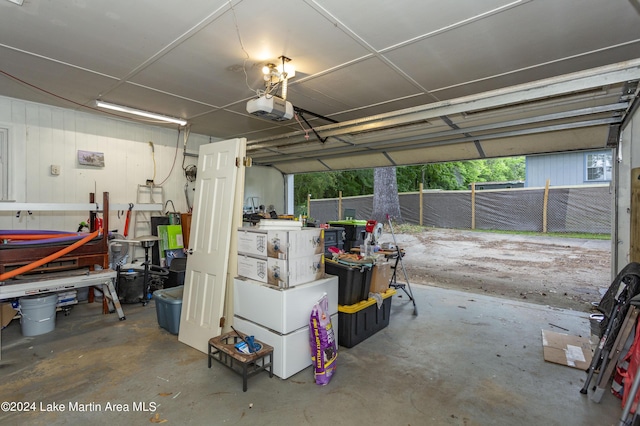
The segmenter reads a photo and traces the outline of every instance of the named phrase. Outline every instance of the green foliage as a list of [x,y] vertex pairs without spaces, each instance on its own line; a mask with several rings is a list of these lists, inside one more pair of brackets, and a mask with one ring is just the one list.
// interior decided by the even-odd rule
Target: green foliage
[[305,206],[308,193],[313,199],[332,198],[337,198],[339,195],[339,191],[343,191],[343,196],[350,196],[368,194],[373,194],[373,169],[364,169],[360,170],[331,172],[321,172],[295,175],[294,180],[294,202],[296,206]]
[[[467,189],[471,183],[525,180],[525,156],[505,158],[428,164],[412,166],[397,167],[397,184],[399,193],[418,191],[420,182],[424,183],[424,189],[458,190]],[[362,169],[358,170],[302,174],[296,175],[294,179],[294,201],[302,215],[306,204],[307,194],[311,194],[313,199],[330,198],[337,198],[341,190],[344,197],[373,194],[373,169]]]

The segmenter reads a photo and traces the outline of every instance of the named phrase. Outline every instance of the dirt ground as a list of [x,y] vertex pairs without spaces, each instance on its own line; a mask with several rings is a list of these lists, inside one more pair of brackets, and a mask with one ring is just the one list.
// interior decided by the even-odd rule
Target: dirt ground
[[[501,234],[463,230],[429,228],[418,234],[395,234],[398,245],[405,250],[404,265],[411,284],[423,284],[520,300],[562,308],[588,312],[592,302],[600,301],[602,293],[611,285],[611,240],[600,240]],[[394,242],[391,234],[383,234],[380,241]],[[405,282],[402,271],[398,268],[398,282]]]

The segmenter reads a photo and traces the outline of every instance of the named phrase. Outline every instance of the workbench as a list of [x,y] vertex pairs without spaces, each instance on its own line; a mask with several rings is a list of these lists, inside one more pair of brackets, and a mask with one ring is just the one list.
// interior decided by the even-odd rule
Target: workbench
[[112,283],[116,276],[116,271],[109,269],[104,270],[88,271],[79,274],[55,275],[55,278],[49,278],[47,274],[36,276],[32,279],[16,279],[0,282],[0,301],[8,299],[41,294],[45,293],[56,292],[93,286],[100,286],[106,284]]

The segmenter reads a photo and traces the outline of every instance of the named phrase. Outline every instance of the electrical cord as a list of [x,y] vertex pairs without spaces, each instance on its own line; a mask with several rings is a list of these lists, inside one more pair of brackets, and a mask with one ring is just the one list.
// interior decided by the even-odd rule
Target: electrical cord
[[245,83],[248,88],[253,92],[254,92],[260,96],[258,93],[259,89],[257,90],[251,87],[248,82],[248,74],[246,68],[246,64],[250,57],[249,53],[245,49],[241,34],[238,23],[236,13],[231,0],[229,0],[229,6],[231,10],[237,35],[241,49],[244,53],[245,57],[242,68],[245,76]]
[[156,169],[155,150],[154,145],[152,141],[149,141],[148,143],[151,148],[151,153],[153,164],[153,175],[151,181],[154,182],[155,182],[156,173]]
[[[165,179],[158,185],[161,186],[168,180],[172,173],[175,167],[177,158],[177,154],[179,149],[180,135],[180,131],[179,129],[178,133],[175,150],[174,151],[174,157],[173,159],[171,168]],[[187,130],[184,131],[187,132],[190,127],[191,126],[187,126]],[[184,155],[183,157],[183,162],[184,160]],[[155,165],[155,161],[154,159],[154,163]]]

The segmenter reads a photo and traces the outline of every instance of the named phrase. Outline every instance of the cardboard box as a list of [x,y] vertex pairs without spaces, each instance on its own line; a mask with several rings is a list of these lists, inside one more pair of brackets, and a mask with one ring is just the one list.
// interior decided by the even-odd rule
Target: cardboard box
[[284,260],[312,256],[324,253],[324,230],[319,228],[306,228],[298,230],[269,230],[249,228],[239,228],[237,235],[238,241],[238,253],[255,257],[264,258],[270,257]]
[[182,227],[181,225],[158,225],[157,228],[159,240],[158,245],[160,261],[160,266],[169,266],[167,259],[166,251],[180,249],[184,248],[183,244]]
[[16,309],[15,311],[10,303],[4,303],[0,305],[0,329],[6,327],[16,315]]
[[162,243],[160,247],[162,250],[166,250],[179,249],[184,247],[183,242],[182,229],[182,225],[158,225],[158,236],[161,242]]
[[543,349],[543,353],[545,361],[559,364],[583,370],[587,370],[590,366],[592,358],[591,345],[588,338],[568,335],[563,333],[558,333],[547,330],[542,330]]
[[382,293],[386,291],[389,287],[391,276],[391,266],[390,262],[376,262],[376,263],[372,270],[372,275],[369,292],[374,293]]
[[243,255],[238,255],[238,275],[247,278],[282,288],[287,288],[317,280],[324,277],[324,254],[286,260],[270,258],[264,259]]

